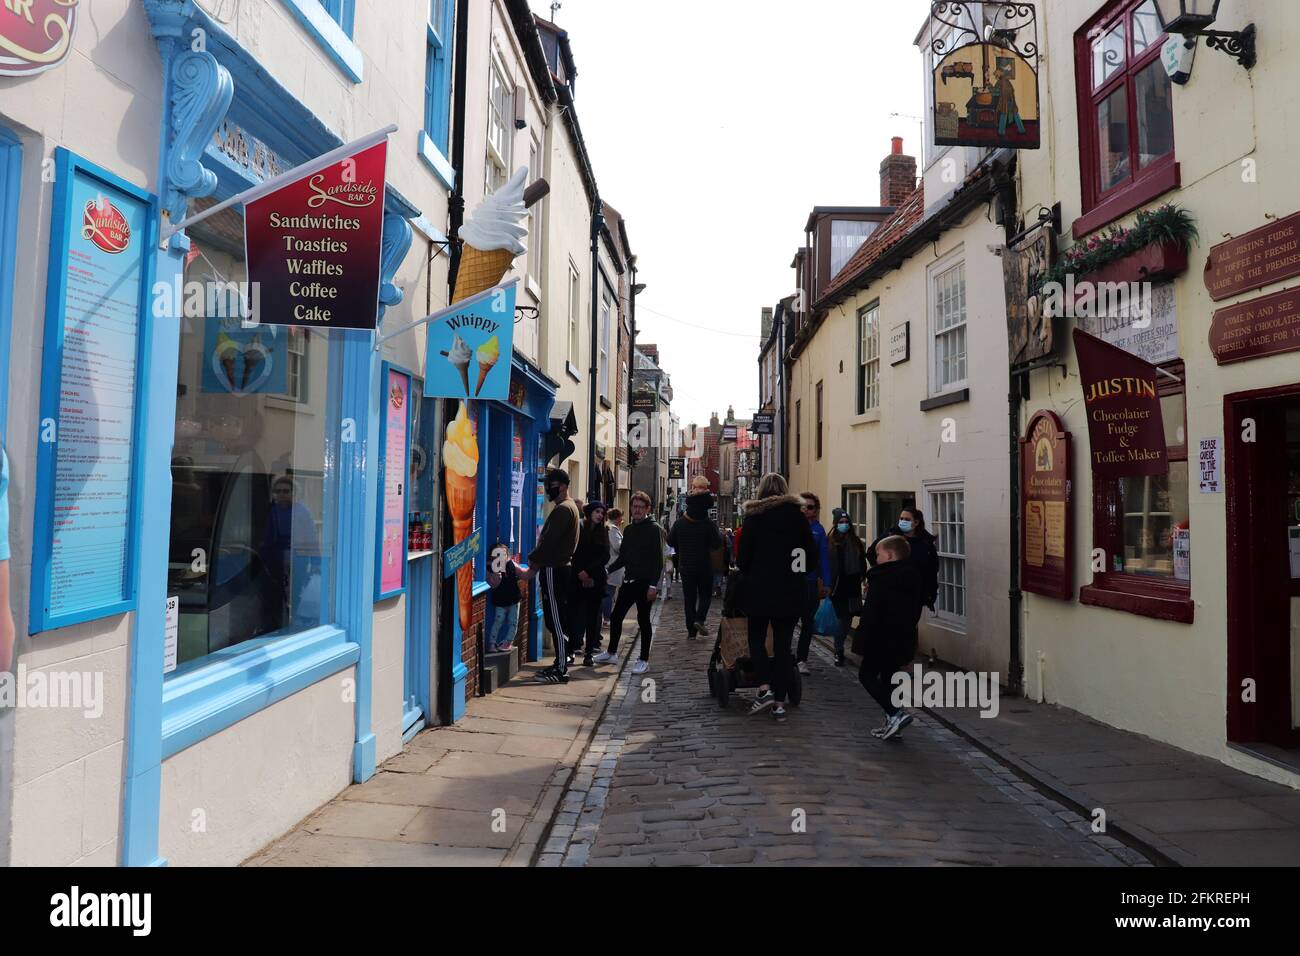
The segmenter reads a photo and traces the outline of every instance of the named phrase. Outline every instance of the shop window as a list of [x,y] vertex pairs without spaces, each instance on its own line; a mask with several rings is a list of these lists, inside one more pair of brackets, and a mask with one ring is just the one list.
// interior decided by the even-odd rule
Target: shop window
[[879,304],[875,303],[859,311],[858,317],[858,364],[856,414],[862,415],[879,407],[880,401],[879,320]]
[[179,597],[178,665],[190,664],[245,642],[304,630],[329,621],[331,530],[329,480],[326,459],[327,388],[333,332],[266,325],[243,327],[244,304],[236,290],[244,278],[241,213],[229,209],[187,230],[196,253],[185,267],[185,281],[201,283],[207,292],[202,313],[182,317],[173,459],[168,594]]
[[1094,572],[1092,583],[1081,590],[1081,603],[1127,610],[1141,615],[1191,622],[1190,571],[1189,471],[1184,372],[1181,362],[1161,367],[1181,381],[1161,377],[1159,392],[1169,466],[1167,475],[1108,478],[1094,476],[1094,546],[1104,559],[1105,571]]
[[1159,52],[1164,41],[1154,0],[1125,0],[1111,4],[1076,36],[1076,76],[1079,113],[1083,216],[1074,226],[1076,237],[1118,218],[1178,185],[1178,173],[1175,161],[1171,82],[1162,64]]
[[940,618],[953,623],[964,624],[967,614],[966,554],[964,516],[964,487],[946,487],[930,488],[930,531],[935,537],[935,546],[938,558],[938,593],[935,609]]
[[448,150],[451,85],[453,9],[453,0],[430,0],[427,34],[425,87],[425,133],[444,156]]
[[[527,268],[528,279],[535,283],[539,294],[542,286],[543,243],[544,239],[543,222],[543,211],[545,198],[528,207]],[[537,138],[532,138],[530,145],[529,168],[529,182],[535,182],[543,177],[541,151]]]

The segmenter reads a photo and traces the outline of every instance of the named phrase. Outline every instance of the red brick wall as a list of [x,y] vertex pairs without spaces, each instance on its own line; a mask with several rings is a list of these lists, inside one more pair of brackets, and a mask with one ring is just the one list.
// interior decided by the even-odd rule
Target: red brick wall
[[485,626],[486,616],[487,597],[486,592],[473,600],[473,621],[470,629],[462,634],[462,660],[469,672],[466,678],[465,693],[467,701],[477,695],[479,678],[478,657],[479,635]]

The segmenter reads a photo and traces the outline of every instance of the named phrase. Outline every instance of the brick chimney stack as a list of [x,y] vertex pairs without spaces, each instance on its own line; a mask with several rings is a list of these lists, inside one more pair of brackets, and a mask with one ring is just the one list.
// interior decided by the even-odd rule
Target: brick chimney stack
[[916,158],[903,154],[903,138],[893,136],[891,152],[882,162],[880,168],[880,205],[888,207],[900,207],[916,188],[917,165]]

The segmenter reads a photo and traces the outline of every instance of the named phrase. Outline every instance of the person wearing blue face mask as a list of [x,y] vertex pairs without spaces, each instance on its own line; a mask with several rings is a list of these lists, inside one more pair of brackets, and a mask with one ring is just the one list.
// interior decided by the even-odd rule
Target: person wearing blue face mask
[[915,507],[902,509],[897,524],[874,541],[867,551],[867,558],[873,567],[877,564],[876,545],[886,538],[897,535],[905,537],[909,545],[910,555],[907,560],[916,567],[921,583],[922,605],[933,612],[938,593],[938,559],[934,537],[926,530],[923,513]]
[[845,659],[845,644],[852,618],[862,610],[862,582],[866,567],[865,547],[855,532],[848,514],[843,509],[837,508],[833,511],[834,523],[829,539],[831,586],[830,600],[840,623],[839,631],[835,636],[835,666],[843,667]]

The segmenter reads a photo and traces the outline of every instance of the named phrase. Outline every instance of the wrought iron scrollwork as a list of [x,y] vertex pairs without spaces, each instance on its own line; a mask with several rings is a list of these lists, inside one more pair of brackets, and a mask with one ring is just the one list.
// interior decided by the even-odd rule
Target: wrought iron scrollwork
[[[936,0],[931,7],[931,50],[940,59],[964,45],[985,40],[985,26],[989,27],[988,42],[1018,54],[1036,69],[1039,50],[1035,7],[1032,3],[1018,2],[985,2],[978,5],[984,9],[993,8],[984,25],[977,23],[974,0]],[[939,36],[937,24],[951,29]]]

